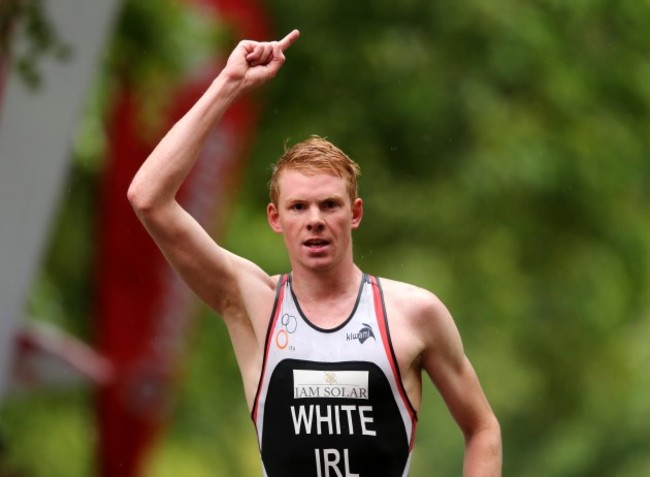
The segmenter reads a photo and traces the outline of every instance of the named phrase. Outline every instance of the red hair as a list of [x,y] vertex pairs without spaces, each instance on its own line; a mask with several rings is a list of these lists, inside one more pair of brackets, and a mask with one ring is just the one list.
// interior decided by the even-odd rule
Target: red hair
[[279,177],[281,172],[286,169],[296,170],[307,175],[314,175],[324,173],[334,175],[344,179],[347,185],[347,190],[352,203],[358,196],[358,178],[360,174],[359,165],[351,159],[341,150],[329,141],[321,137],[314,135],[286,150],[274,166],[269,184],[270,199],[276,206],[279,196]]

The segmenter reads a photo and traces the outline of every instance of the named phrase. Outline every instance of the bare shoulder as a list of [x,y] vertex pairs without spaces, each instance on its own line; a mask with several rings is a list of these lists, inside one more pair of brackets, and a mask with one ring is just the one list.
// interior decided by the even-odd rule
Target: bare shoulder
[[399,314],[402,319],[406,320],[415,326],[420,326],[443,319],[449,314],[444,304],[433,292],[418,286],[407,283],[389,279],[381,278],[382,287],[387,308]]
[[384,298],[392,336],[399,345],[409,350],[407,354],[411,359],[444,355],[448,356],[453,355],[457,356],[463,351],[462,346],[456,325],[449,311],[443,302],[432,292],[421,287],[406,283],[387,279],[381,279],[384,292]]

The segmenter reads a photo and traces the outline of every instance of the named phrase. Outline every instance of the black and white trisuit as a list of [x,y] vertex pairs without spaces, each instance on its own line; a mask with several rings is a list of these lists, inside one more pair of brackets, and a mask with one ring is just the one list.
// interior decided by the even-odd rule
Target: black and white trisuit
[[303,314],[292,290],[290,274],[281,277],[266,339],[263,367],[252,413],[257,432],[265,477],[406,477],[410,466],[417,416],[404,390],[391,342],[380,283],[378,278],[364,274],[355,306],[350,316],[339,326],[333,329],[322,329],[314,325]]

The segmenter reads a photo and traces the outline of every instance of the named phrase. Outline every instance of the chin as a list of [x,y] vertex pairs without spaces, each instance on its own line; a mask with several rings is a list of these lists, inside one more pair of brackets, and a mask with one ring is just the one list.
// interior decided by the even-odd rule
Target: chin
[[331,259],[327,258],[317,259],[312,258],[306,260],[301,263],[301,265],[304,269],[317,272],[322,272],[327,271],[333,268],[335,264],[333,263]]

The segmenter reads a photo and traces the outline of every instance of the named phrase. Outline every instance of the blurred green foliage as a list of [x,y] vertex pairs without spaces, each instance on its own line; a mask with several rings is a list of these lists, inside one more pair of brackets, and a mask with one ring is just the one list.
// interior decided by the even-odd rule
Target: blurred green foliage
[[[365,218],[354,239],[358,262],[367,272],[415,283],[436,292],[454,314],[467,349],[502,425],[505,451],[504,474],[521,477],[629,477],[650,474],[650,346],[650,37],[650,2],[634,0],[501,0],[368,2],[275,0],[267,5],[278,37],[296,26],[302,33],[278,78],[261,92],[266,110],[224,241],[231,250],[254,260],[273,274],[287,269],[280,239],[267,229],[264,213],[269,166],[282,151],[286,139],[292,143],[314,133],[329,137],[361,164]],[[257,475],[256,446],[236,367],[223,325],[208,311],[202,310],[169,431],[152,459],[151,476]],[[37,317],[52,316],[82,336],[89,336],[93,219],[92,202],[101,154],[101,134],[96,134],[104,107],[95,107],[87,115],[77,147],[77,158],[45,267],[29,305]],[[87,403],[74,391],[65,401],[59,394],[9,400],[2,410],[6,431],[15,441],[10,460],[35,476],[86,475],[76,468],[90,459],[92,437],[74,460],[66,452],[44,472],[23,448],[47,452],[44,442],[57,417],[69,436],[93,428]],[[94,97],[105,96],[123,58],[138,58],[141,68],[164,72],[146,75],[147,85],[172,79],[178,65],[186,65],[205,44],[200,37],[188,42],[191,21],[171,2],[126,2],[150,18],[136,45],[119,23],[110,60]],[[426,386],[412,476],[461,474],[462,438],[432,386]],[[19,431],[21,417],[30,415],[32,434]],[[175,46],[155,49],[161,40]],[[45,413],[51,405],[61,413]]]

